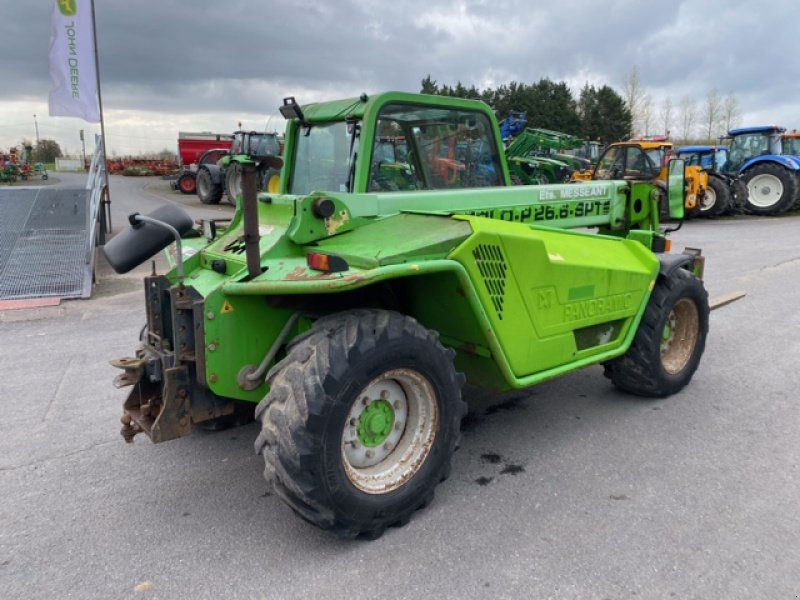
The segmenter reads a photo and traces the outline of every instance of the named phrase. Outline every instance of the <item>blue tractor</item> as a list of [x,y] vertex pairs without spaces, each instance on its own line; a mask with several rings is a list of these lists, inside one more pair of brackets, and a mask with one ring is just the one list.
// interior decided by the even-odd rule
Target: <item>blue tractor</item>
[[698,216],[712,217],[743,212],[747,197],[747,189],[737,173],[724,172],[729,161],[729,150],[728,146],[697,145],[678,147],[677,152],[678,157],[684,160],[687,166],[696,165],[704,169],[708,175],[708,186],[698,205]]
[[739,174],[747,189],[746,210],[752,214],[763,215],[776,215],[800,207],[800,156],[783,154],[782,136],[787,129],[775,125],[761,126],[733,129],[729,131],[730,147],[728,162],[725,166],[725,172],[731,174]]
[[501,138],[504,142],[508,142],[522,132],[525,128],[527,121],[527,117],[526,112],[512,111],[503,119],[499,123]]

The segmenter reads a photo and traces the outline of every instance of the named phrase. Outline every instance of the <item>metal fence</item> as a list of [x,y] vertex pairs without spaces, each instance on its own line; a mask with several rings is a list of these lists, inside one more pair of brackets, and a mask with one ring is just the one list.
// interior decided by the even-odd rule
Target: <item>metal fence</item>
[[47,297],[73,298],[90,296],[94,274],[96,245],[104,242],[106,223],[103,211],[103,193],[106,180],[103,161],[100,154],[101,145],[97,139],[95,153],[85,188],[25,187],[0,189],[0,300],[12,300]]

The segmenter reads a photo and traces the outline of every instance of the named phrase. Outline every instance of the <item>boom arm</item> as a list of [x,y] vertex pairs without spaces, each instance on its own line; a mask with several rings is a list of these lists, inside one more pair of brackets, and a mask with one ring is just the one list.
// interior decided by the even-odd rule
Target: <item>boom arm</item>
[[577,148],[583,146],[583,141],[576,137],[563,133],[544,129],[530,128],[525,128],[512,142],[505,151],[508,158],[523,158],[529,156],[531,152],[537,148],[546,148],[558,150]]
[[[297,203],[293,220],[287,235],[297,244],[306,244],[354,229],[372,219],[386,217],[403,212],[478,216],[533,225],[543,225],[565,229],[585,227],[598,227],[601,231],[620,236],[633,237],[647,243],[659,229],[657,201],[649,184],[618,181],[597,181],[590,184],[571,184],[462,190],[453,191],[342,195],[335,194],[315,195],[291,199]],[[319,208],[326,203],[333,204],[323,211]],[[273,202],[283,202],[278,197]]]

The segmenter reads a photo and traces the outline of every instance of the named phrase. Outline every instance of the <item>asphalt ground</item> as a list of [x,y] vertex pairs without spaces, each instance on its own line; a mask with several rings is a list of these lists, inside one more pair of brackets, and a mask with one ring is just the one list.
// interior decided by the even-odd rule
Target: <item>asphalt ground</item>
[[[737,290],[747,291],[745,299],[713,312],[706,352],[691,385],[667,400],[642,400],[616,391],[595,366],[522,392],[498,395],[467,389],[470,410],[450,478],[437,488],[436,499],[407,525],[371,542],[337,540],[300,520],[266,488],[260,458],[253,453],[256,424],[217,433],[201,433],[156,446],[141,436],[130,446],[117,433],[125,391],[113,388],[110,359],[133,354],[144,318],[142,275],[151,269],[147,264],[121,277],[100,261],[93,297],[44,308],[0,312],[0,597],[11,599],[335,598],[736,599],[791,599],[800,597],[800,422],[799,385],[800,214],[776,218],[741,217],[688,222],[673,237],[675,247],[701,247],[706,257],[706,284],[712,298]],[[115,230],[122,227],[127,212],[146,212],[165,202],[178,202],[197,215],[229,215],[231,206],[203,207],[195,197],[172,192],[160,178],[111,178]],[[59,174],[62,185],[75,184],[79,177]]]

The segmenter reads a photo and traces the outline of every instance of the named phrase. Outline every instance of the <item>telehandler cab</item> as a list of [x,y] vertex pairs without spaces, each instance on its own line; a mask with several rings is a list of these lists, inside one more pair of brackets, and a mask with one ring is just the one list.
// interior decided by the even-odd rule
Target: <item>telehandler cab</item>
[[[593,167],[572,173],[572,181],[585,181],[609,179],[641,180],[652,181],[661,191],[661,209],[666,208],[666,188],[670,173],[668,169],[671,160],[676,157],[674,145],[666,136],[651,136],[609,144]],[[684,205],[687,217],[700,214],[706,191],[709,187],[708,173],[699,165],[689,165],[684,162],[685,167],[684,178]],[[666,216],[666,211],[662,211],[662,216]]]

